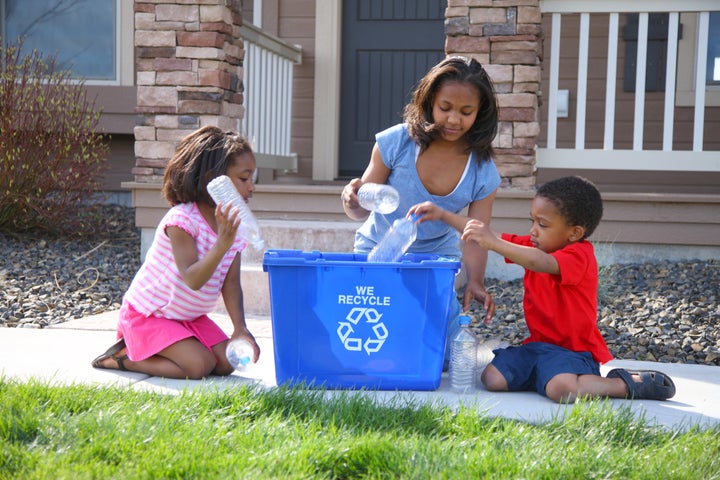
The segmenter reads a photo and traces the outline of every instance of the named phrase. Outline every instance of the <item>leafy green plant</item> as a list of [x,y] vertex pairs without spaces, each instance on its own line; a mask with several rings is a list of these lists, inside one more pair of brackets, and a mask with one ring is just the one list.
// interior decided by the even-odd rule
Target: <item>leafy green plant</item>
[[78,208],[81,204],[99,189],[102,176],[107,167],[106,159],[109,148],[105,139],[96,132],[101,113],[88,98],[82,82],[71,79],[69,71],[56,71],[54,57],[45,57],[38,51],[21,55],[22,41],[16,45],[0,43],[0,172],[0,230],[13,231],[41,230],[59,233],[93,233],[100,224],[100,219],[92,214],[92,208]]

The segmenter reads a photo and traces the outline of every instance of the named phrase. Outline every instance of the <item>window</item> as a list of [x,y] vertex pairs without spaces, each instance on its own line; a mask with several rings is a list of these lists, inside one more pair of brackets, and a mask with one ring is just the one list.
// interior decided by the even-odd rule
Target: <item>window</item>
[[[693,106],[695,101],[695,78],[694,73],[696,69],[698,24],[698,15],[694,13],[681,13],[680,19],[681,36],[678,43],[677,70],[676,106]],[[720,12],[710,12],[709,19],[708,46],[708,54],[706,60],[706,83],[705,104],[709,107],[720,107],[720,77],[715,81],[715,66],[720,60],[715,61],[720,55]]]
[[118,0],[0,0],[0,28],[3,44],[18,43],[19,38],[23,38],[23,52],[28,53],[36,49],[45,56],[56,56],[56,69],[70,70],[72,77],[91,81],[118,82]]
[[[665,13],[650,13],[648,20],[648,32],[646,58],[645,92],[665,91],[665,79],[667,55],[667,47],[669,15]],[[639,14],[630,12],[627,16],[627,22],[623,29],[623,38],[625,42],[625,71],[623,87],[625,92],[634,92],[635,88],[639,22]]]
[[709,18],[709,33],[707,59],[707,85],[720,85],[720,12],[711,12]]

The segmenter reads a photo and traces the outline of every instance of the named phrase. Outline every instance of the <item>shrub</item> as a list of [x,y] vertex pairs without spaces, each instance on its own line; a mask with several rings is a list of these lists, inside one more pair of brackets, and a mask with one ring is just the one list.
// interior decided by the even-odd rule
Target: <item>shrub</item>
[[89,101],[82,81],[71,79],[69,71],[56,71],[54,57],[46,57],[37,51],[21,56],[22,42],[15,45],[0,43],[0,172],[0,229],[10,232],[36,230],[58,233],[94,233],[101,222],[86,201],[99,189],[102,176],[107,168],[107,155],[109,148],[106,140],[96,132],[100,114],[93,101]]

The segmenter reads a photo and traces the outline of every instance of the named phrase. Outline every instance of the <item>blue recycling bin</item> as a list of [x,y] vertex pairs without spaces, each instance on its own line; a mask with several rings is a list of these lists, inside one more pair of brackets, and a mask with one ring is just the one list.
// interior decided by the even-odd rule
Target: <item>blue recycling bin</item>
[[329,389],[436,390],[440,383],[448,318],[451,302],[455,301],[454,280],[461,263],[434,255],[405,254],[400,262],[386,263],[368,262],[365,254],[308,252],[296,250],[269,250],[264,253],[263,269],[268,273],[270,292],[276,378],[277,383]]

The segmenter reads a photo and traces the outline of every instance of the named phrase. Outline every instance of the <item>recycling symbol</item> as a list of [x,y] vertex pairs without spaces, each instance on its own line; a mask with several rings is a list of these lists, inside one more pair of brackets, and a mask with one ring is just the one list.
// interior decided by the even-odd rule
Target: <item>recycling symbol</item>
[[[346,321],[340,321],[337,331],[338,336],[348,351],[360,351],[364,350],[369,355],[380,350],[388,335],[388,331],[384,324],[380,320],[383,315],[373,308],[364,308],[356,307],[351,310],[345,318]],[[365,323],[371,326],[372,335],[365,339],[353,336],[355,332],[355,328],[362,319]]]

